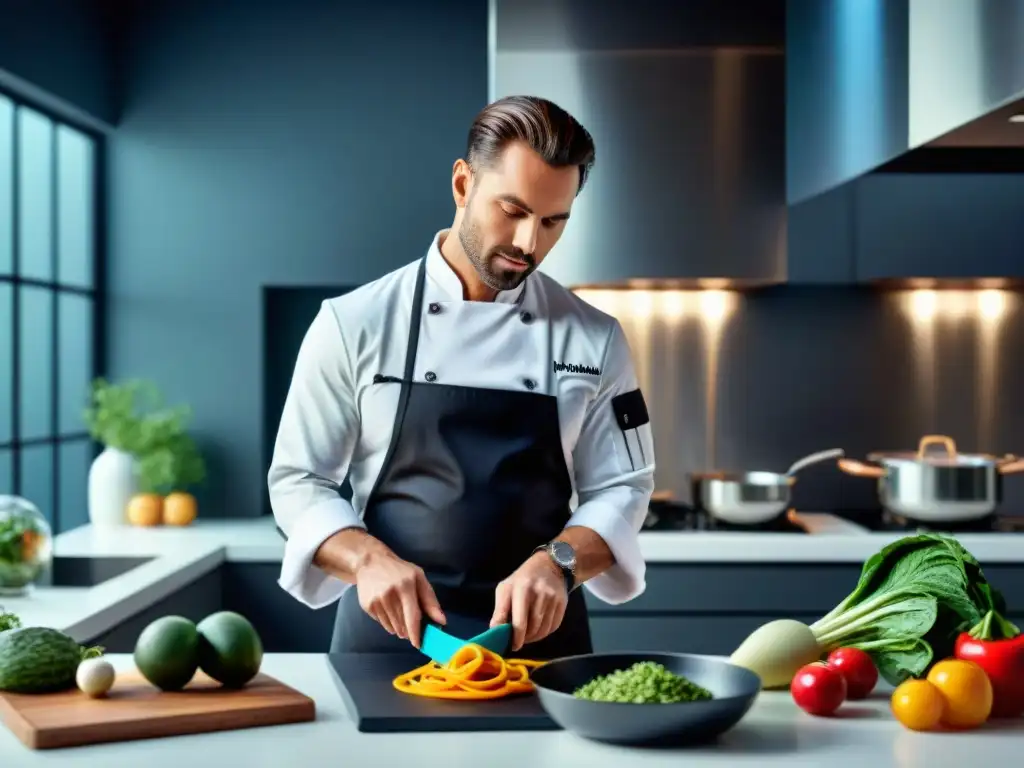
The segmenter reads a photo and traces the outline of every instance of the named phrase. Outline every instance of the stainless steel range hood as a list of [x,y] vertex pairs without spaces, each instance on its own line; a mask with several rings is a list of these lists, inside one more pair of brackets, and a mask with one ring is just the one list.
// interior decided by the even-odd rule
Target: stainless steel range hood
[[[792,205],[821,194],[922,147],[1002,147],[1014,152],[1024,145],[1024,125],[1018,144],[1013,131],[1007,131],[1003,111],[1016,112],[1013,102],[1024,96],[1024,0],[788,0],[786,49],[787,129],[787,201]],[[991,154],[986,154],[984,164],[991,166]]]
[[578,288],[711,288],[777,283],[786,279],[784,0],[690,0],[675,3],[657,0],[491,0],[491,99],[518,93],[547,97],[576,115],[595,137],[598,158],[593,175],[574,205],[571,224],[543,269],[564,284]]

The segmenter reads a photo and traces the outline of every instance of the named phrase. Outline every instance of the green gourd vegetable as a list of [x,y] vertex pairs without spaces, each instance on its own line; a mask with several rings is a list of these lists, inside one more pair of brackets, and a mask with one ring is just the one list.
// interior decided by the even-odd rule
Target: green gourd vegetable
[[799,667],[818,660],[838,647],[856,647],[870,654],[882,677],[892,685],[924,675],[934,662],[952,655],[957,634],[977,624],[988,611],[1005,612],[1005,602],[1000,592],[989,584],[977,560],[952,536],[933,533],[922,533],[901,538],[885,547],[865,562],[856,588],[829,613],[811,625],[787,619],[770,622],[752,633],[731,656],[731,661],[760,675],[764,688],[786,687]]
[[42,627],[13,628],[0,633],[0,691],[23,693],[45,693],[66,690],[75,686],[78,666],[82,660],[102,656],[103,649],[99,647],[83,648],[73,638],[55,629]]

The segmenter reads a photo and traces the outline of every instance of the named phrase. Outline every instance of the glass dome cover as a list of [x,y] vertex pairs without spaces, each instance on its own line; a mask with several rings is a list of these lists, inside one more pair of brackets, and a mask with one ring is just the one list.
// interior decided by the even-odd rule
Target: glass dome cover
[[24,594],[52,562],[53,539],[52,530],[42,512],[28,500],[17,496],[0,495],[0,595],[15,596]]

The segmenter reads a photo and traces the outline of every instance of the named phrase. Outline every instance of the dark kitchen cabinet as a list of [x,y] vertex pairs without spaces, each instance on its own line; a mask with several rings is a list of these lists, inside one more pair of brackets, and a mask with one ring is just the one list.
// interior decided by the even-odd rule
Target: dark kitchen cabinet
[[[755,629],[772,620],[786,618],[812,623],[835,607],[857,584],[862,566],[855,564],[777,564],[723,563],[719,564],[651,564],[648,568],[646,593],[626,604],[612,606],[587,595],[595,651],[603,652],[637,650],[653,650],[728,655]],[[1003,592],[1008,605],[1008,614],[1018,625],[1024,614],[1024,565],[983,564],[987,578]]]
[[197,623],[207,616],[222,609],[222,570],[216,569],[199,577],[191,583],[142,610],[108,631],[98,636],[81,640],[89,645],[100,645],[109,653],[133,653],[138,637],[148,624],[159,618],[170,615],[182,616]]
[[673,615],[657,616],[596,616],[591,619],[591,628],[594,650],[599,653],[610,652],[649,651],[719,655],[728,656],[757,628],[774,619],[788,618],[809,622],[815,621],[818,616],[788,615],[784,616],[755,614],[727,616]]
[[310,609],[282,589],[277,583],[280,572],[280,563],[236,562],[222,565],[222,594],[225,609],[235,611],[249,618],[261,636],[265,651],[269,653],[326,653],[329,648],[335,615],[335,604],[316,610]]
[[995,277],[1024,278],[1024,174],[924,173],[876,173],[860,178],[855,185],[853,242],[857,281],[922,277],[961,279]]

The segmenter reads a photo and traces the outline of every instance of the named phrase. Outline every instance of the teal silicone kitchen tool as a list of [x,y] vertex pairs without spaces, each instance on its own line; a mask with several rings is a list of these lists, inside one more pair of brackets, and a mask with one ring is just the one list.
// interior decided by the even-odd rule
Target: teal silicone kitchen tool
[[468,642],[477,644],[497,654],[504,656],[508,650],[511,638],[511,624],[505,623],[489,629],[473,638]]
[[511,634],[511,625],[503,624],[490,629],[468,640],[461,639],[449,634],[433,623],[427,623],[423,632],[420,651],[438,664],[446,664],[459,649],[470,643],[477,644],[495,653],[502,655],[507,651]]

